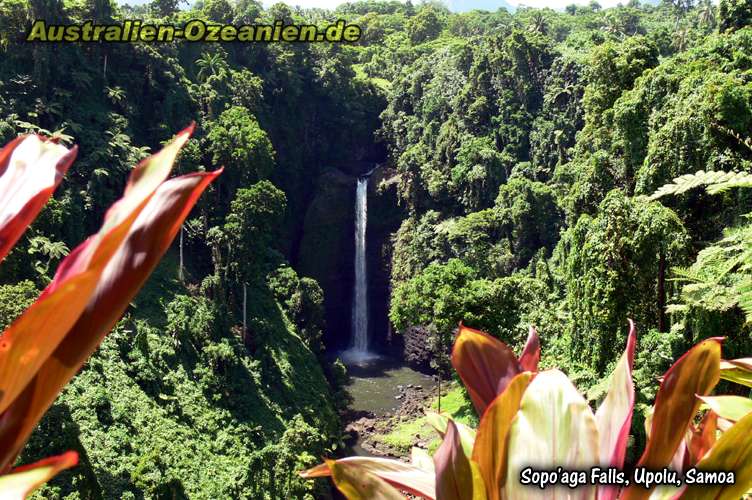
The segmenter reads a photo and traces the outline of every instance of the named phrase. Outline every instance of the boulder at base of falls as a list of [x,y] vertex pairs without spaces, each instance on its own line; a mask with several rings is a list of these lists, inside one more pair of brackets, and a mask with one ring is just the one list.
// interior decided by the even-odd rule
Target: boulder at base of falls
[[427,328],[420,326],[410,326],[400,333],[403,349],[403,357],[405,362],[414,369],[425,372],[431,370],[430,365],[431,354],[427,344],[427,339],[429,335]]

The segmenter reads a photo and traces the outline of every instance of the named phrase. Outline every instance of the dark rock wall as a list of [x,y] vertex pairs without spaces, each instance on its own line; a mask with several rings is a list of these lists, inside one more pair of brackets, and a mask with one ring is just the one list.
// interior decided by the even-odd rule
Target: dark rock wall
[[405,215],[403,209],[397,204],[396,184],[394,180],[395,171],[385,165],[380,165],[373,172],[369,181],[368,202],[367,250],[369,309],[369,332],[373,349],[384,353],[400,351],[393,340],[388,320],[388,311],[390,291],[391,236],[398,228]]
[[326,322],[324,341],[329,350],[343,349],[347,346],[350,336],[351,306],[354,277],[353,261],[354,257],[354,211],[356,178],[335,169],[327,169],[316,179],[311,179],[316,185],[314,195],[305,215],[297,263],[297,269],[300,274],[316,279],[324,290]]

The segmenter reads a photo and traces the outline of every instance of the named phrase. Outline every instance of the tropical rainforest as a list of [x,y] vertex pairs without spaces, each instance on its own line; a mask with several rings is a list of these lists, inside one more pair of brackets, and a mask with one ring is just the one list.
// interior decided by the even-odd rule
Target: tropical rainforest
[[[19,465],[67,450],[78,450],[81,462],[38,490],[38,498],[92,499],[107,498],[331,498],[327,482],[303,480],[297,473],[343,451],[340,414],[347,406],[347,370],[336,354],[350,342],[354,207],[356,178],[372,170],[368,194],[368,260],[371,339],[376,348],[419,369],[450,379],[449,352],[460,321],[520,349],[532,324],[537,326],[543,348],[542,367],[561,367],[593,403],[603,399],[607,380],[627,342],[628,317],[638,326],[633,375],[637,391],[628,459],[634,463],[658,377],[691,346],[706,338],[724,336],[724,358],[741,358],[752,354],[752,195],[744,187],[718,186],[718,172],[752,173],[752,8],[748,0],[667,0],[603,8],[595,1],[565,8],[453,12],[440,2],[358,0],[329,10],[275,4],[266,8],[255,0],[158,0],[132,7],[107,0],[0,0],[0,143],[24,133],[37,132],[79,147],[78,159],[46,207],[0,267],[0,322],[7,327],[51,281],[57,264],[98,225],[123,188],[128,171],[193,121],[197,130],[178,156],[177,173],[225,168],[196,205],[164,259],[120,321],[42,419],[20,457]],[[357,43],[26,43],[22,41],[35,18],[52,24],[137,19],[181,25],[195,18],[214,23],[308,23],[324,26],[342,19],[362,27]]]

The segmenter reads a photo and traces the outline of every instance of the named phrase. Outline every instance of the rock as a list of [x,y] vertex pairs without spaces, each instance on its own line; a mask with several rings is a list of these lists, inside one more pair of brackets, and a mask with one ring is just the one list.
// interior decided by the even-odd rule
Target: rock
[[334,169],[327,169],[317,178],[313,198],[305,214],[297,259],[296,269],[300,275],[317,279],[324,293],[325,313],[327,327],[324,340],[327,346],[334,349],[346,346],[350,336],[351,306],[352,287],[354,278],[352,265],[342,265],[352,263],[354,256],[353,228],[356,178]]
[[427,340],[429,333],[426,327],[420,326],[411,326],[401,332],[403,343],[403,357],[410,367],[423,371],[430,370],[430,361],[432,354],[429,350],[427,344]]
[[397,400],[401,400],[403,397],[403,395],[401,394],[397,394],[399,395],[395,396],[396,401]]
[[369,181],[368,190],[368,216],[367,236],[368,240],[367,255],[370,320],[372,337],[379,346],[392,346],[395,356],[400,354],[398,346],[401,342],[392,333],[388,317],[390,286],[392,235],[407,216],[404,204],[398,204],[396,171],[385,163],[374,169]]

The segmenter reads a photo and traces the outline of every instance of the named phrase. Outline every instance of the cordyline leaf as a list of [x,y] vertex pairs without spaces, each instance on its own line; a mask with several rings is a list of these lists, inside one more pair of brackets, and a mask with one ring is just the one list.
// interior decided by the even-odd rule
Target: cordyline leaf
[[469,458],[472,452],[476,435],[476,430],[468,426],[453,420],[449,415],[432,412],[426,412],[426,418],[428,422],[436,431],[440,436],[443,439],[447,431],[449,421],[453,421],[459,434],[463,450]]
[[412,447],[411,452],[411,465],[431,473],[433,475],[435,475],[435,467],[431,455],[425,450],[421,448],[417,447]]
[[533,376],[531,372],[523,372],[515,377],[501,394],[491,403],[482,417],[479,425],[472,454],[472,460],[477,463],[486,488],[488,500],[500,500],[502,496],[502,490],[506,481],[507,465],[507,437],[514,418],[519,410],[522,397]]
[[541,490],[534,486],[527,486],[520,483],[520,472],[527,467],[546,470],[552,470],[560,466],[564,469],[583,470],[598,464],[599,460],[597,423],[594,416],[586,401],[563,373],[557,370],[547,370],[537,374],[525,391],[517,414],[508,433],[508,463],[504,497],[516,500],[547,498],[594,499],[597,489],[593,486],[583,486],[573,490],[563,486]]
[[436,500],[482,500],[486,498],[484,484],[476,465],[474,466],[462,449],[459,433],[454,422],[450,420],[442,443],[434,455],[434,459],[436,478]]
[[506,387],[513,378],[522,371],[518,361],[511,349],[504,343],[483,332],[466,327],[461,324],[455,341],[451,357],[452,364],[462,380],[479,415],[482,415],[486,408]]
[[735,485],[689,485],[681,499],[702,499],[738,500],[752,487],[752,441],[749,437],[752,432],[752,414],[748,414],[725,432],[721,436],[705,457],[697,465],[698,470],[705,471],[733,471],[735,476]]
[[721,360],[720,371],[720,377],[726,380],[743,385],[748,387],[752,387],[752,358],[743,358],[729,361]]
[[374,474],[353,465],[332,460],[326,460],[326,464],[331,471],[332,478],[337,488],[350,500],[404,500],[405,497],[385,481]]
[[704,402],[706,406],[719,416],[728,420],[735,422],[741,419],[752,411],[752,399],[744,397],[728,395],[722,396],[697,396]]
[[[335,461],[326,459],[324,463],[300,473],[302,478],[332,477],[340,491],[347,494],[347,483],[366,475],[372,476],[389,486],[389,490],[396,491],[390,485],[415,495],[422,496],[429,500],[434,500],[436,496],[434,473],[417,466],[399,461],[380,458],[364,457],[349,457]],[[380,492],[379,482],[368,480],[369,484],[376,484],[374,492]],[[355,498],[392,498],[390,497],[354,497],[348,496],[351,500]],[[340,483],[337,482],[336,471],[340,472]],[[360,492],[355,484],[353,488]],[[341,484],[346,487],[342,489]],[[399,496],[395,498],[403,498]]]
[[716,442],[716,433],[718,429],[718,415],[713,411],[707,411],[702,420],[698,426],[692,430],[692,435],[688,445],[691,465],[693,465],[700,461]]
[[45,459],[32,464],[16,468],[12,473],[0,477],[0,500],[24,500],[28,494],[63,470],[75,466],[78,461],[78,453],[71,451],[63,454]]
[[72,378],[118,320],[171,244],[182,223],[208,184],[222,172],[191,174],[172,179],[161,184],[133,223],[125,239],[108,262],[100,278],[95,291],[81,316],[52,354],[41,367],[33,379],[0,419],[0,464],[7,466],[21,449],[39,419],[54,401],[58,392]]
[[37,135],[30,135],[17,138],[0,150],[0,261],[8,254],[30,223],[34,220],[57,186],[75,158],[77,151],[75,147],[71,150]]
[[527,340],[519,359],[520,368],[525,371],[536,372],[538,371],[538,365],[540,358],[540,340],[536,329],[532,326],[530,326]]
[[[623,467],[631,423],[634,403],[634,387],[632,379],[632,370],[636,340],[636,332],[634,323],[630,318],[629,323],[629,331],[626,348],[615,368],[611,376],[611,385],[605,398],[596,413],[596,420],[598,428],[600,464],[607,467],[613,467],[619,469]],[[618,491],[616,487],[600,487],[598,493],[598,498],[611,500],[616,498]]]
[[[649,436],[646,447],[637,466],[655,470],[668,466],[674,456],[679,445],[683,443],[688,427],[701,404],[695,395],[706,395],[714,388],[719,379],[720,369],[721,338],[709,338],[696,345],[681,357],[665,374],[656,397]],[[632,484],[621,497],[625,500],[649,498],[650,490]]]
[[[160,152],[141,163],[133,170],[123,197],[107,211],[102,229],[79,246],[62,261],[52,282],[42,293],[36,302],[7,329],[0,338],[0,415],[27,386],[35,374],[68,333],[86,307],[106,266],[125,239],[134,222],[169,173],[179,150],[191,134],[189,129],[176,136],[176,140]],[[0,468],[9,464],[3,463]]]

